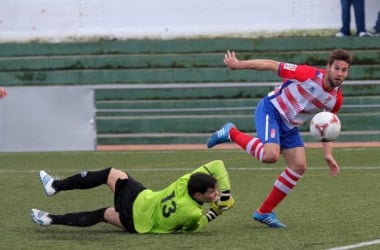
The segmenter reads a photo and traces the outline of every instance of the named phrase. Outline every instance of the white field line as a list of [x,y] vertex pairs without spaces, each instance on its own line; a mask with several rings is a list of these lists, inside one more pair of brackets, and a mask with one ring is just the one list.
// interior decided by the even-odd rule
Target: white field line
[[[118,167],[118,169],[124,170],[132,173],[133,172],[185,172],[192,171],[196,168],[163,168],[159,167],[153,168],[122,168]],[[231,167],[233,168],[227,167],[228,171],[270,171],[277,170],[279,171],[283,169],[280,167],[267,167],[259,168],[251,167],[253,168],[247,167],[237,168]],[[0,174],[9,174],[32,173],[37,173],[42,169],[19,169],[15,170],[9,169],[0,169]],[[359,166],[353,167],[347,167],[341,168],[341,171],[350,170],[369,170],[367,171],[376,170],[374,171],[380,170],[380,166],[365,166],[367,167]],[[54,169],[53,171],[56,173],[65,173],[69,172],[78,171],[78,169]],[[308,167],[308,170],[328,170],[328,166],[324,167]],[[91,169],[82,169],[87,170],[91,171]],[[44,169],[48,171],[48,169]]]
[[344,246],[327,249],[330,250],[341,250],[352,249],[359,248],[365,246],[369,246],[373,245],[380,244],[380,239],[375,240],[366,242],[363,242],[351,245]]

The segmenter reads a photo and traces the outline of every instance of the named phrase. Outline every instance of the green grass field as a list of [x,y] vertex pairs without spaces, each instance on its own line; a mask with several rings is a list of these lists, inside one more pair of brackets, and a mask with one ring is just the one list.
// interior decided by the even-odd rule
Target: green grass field
[[[330,177],[328,169],[324,162],[321,149],[308,149],[308,170],[293,192],[276,210],[279,217],[288,227],[284,229],[272,229],[253,221],[251,214],[261,203],[271,188],[275,179],[283,170],[284,162],[271,165],[264,165],[239,150],[158,151],[100,152],[14,153],[0,153],[0,201],[1,205],[0,218],[1,249],[168,249],[315,249],[326,249],[376,240],[380,239],[380,222],[378,212],[380,205],[380,148],[340,148],[334,150],[334,154],[341,166],[341,174],[337,177]],[[78,228],[55,226],[44,228],[32,223],[29,210],[34,207],[54,213],[60,213],[89,210],[112,205],[113,196],[106,186],[90,190],[63,192],[53,197],[45,196],[38,178],[38,170],[43,169],[54,175],[65,177],[83,170],[93,170],[111,166],[125,170],[148,187],[156,190],[162,188],[181,175],[207,162],[216,159],[223,160],[230,174],[232,189],[236,202],[235,207],[221,216],[200,233],[188,235],[179,234],[163,235],[146,235],[126,234],[109,225],[103,223],[89,228]],[[379,249],[380,245],[373,245],[359,249]]]

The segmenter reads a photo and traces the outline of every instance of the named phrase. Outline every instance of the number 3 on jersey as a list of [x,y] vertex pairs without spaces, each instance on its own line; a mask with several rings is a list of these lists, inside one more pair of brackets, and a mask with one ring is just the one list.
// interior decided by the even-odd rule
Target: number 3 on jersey
[[173,199],[175,198],[175,192],[173,191],[172,193],[161,200],[161,204],[163,204],[162,209],[162,213],[165,218],[167,218],[173,213],[175,213],[176,209],[176,203]]

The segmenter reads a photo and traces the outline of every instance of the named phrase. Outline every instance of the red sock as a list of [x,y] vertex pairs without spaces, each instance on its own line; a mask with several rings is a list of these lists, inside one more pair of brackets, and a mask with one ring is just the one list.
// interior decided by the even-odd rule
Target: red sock
[[264,149],[263,145],[264,146],[259,138],[253,137],[240,131],[236,128],[231,128],[230,133],[230,139],[237,144],[248,153],[252,155],[258,159],[260,161],[262,161]]
[[272,189],[272,190],[261,206],[258,211],[261,213],[268,213],[272,212],[277,205],[285,198],[296,185],[298,181],[301,177],[302,176],[296,173],[288,167],[287,167],[276,180]]

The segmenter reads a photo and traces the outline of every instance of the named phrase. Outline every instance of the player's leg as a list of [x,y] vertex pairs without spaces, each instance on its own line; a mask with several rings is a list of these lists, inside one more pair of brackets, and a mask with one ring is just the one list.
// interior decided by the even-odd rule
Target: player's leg
[[377,19],[374,27],[372,28],[374,28],[374,32],[376,35],[380,35],[380,10],[379,10],[377,15]]
[[305,148],[303,147],[295,147],[297,148],[286,149],[282,150],[282,153],[285,160],[289,169],[290,169],[299,175],[303,175],[305,173],[307,166],[306,159],[306,155]]
[[263,144],[262,140],[258,137],[254,137],[250,135],[240,131],[236,128],[232,128],[230,132],[231,140],[238,145],[249,154],[253,156],[261,162],[266,163],[274,163],[278,161],[280,153],[280,148],[279,144],[275,143],[269,143]]
[[275,163],[279,158],[280,153],[279,138],[279,129],[277,120],[281,119],[272,105],[264,100],[262,100],[257,107],[255,114],[255,120],[257,137],[254,137],[241,131],[232,123],[227,123],[221,128],[212,134],[208,140],[207,145],[210,148],[218,144],[226,142],[234,142],[249,154],[253,156],[263,163]]
[[274,163],[278,161],[280,154],[280,134],[278,120],[282,120],[281,119],[277,112],[271,104],[263,100],[258,104],[255,114],[255,123],[257,136],[255,137],[251,136],[240,131],[236,128],[231,128],[230,133],[231,140],[237,144],[249,154],[253,156],[262,162],[267,163]]
[[222,143],[231,142],[230,134],[230,130],[233,128],[237,128],[236,127],[233,123],[229,122],[225,124],[220,128],[220,129],[216,131],[208,138],[207,143],[207,147],[210,148]]
[[114,207],[109,207],[111,208],[107,208],[104,215],[105,220],[109,223],[121,229],[125,230],[125,228],[121,222],[120,220],[120,216],[118,212],[116,211]]
[[[276,180],[270,192],[262,204],[253,214],[254,219],[273,227],[282,227],[286,226],[278,221],[273,211],[294,188],[302,176],[306,169],[306,157],[301,136],[297,127],[291,130],[282,132],[285,134],[281,138],[281,147],[283,148],[282,153],[287,164],[287,166]],[[266,216],[271,218],[264,222]]]
[[51,176],[41,169],[40,174],[40,179],[44,187],[45,193],[49,196],[53,195],[60,191],[70,190],[77,189],[89,189],[107,183],[108,176],[110,172],[111,168],[107,168],[102,170],[96,171],[84,171],[80,173],[66,178],[61,180],[60,179],[56,179]]
[[[36,209],[32,209],[31,212],[32,220],[36,223],[42,226],[47,226],[52,224],[85,227],[91,226],[101,222],[108,222],[124,230],[125,228],[120,221],[119,214],[113,207],[108,208],[104,208],[93,211],[70,213],[59,215],[52,214]],[[63,180],[54,180],[51,185],[51,188],[58,188],[53,190],[55,193],[64,190],[79,189],[84,189],[89,188],[103,184],[107,184],[113,192],[115,191],[116,181],[120,179],[128,179],[128,175],[124,172],[120,170],[112,168],[108,168],[103,170],[83,173],[78,175],[74,175]]]
[[108,222],[105,216],[105,212],[110,208],[103,208],[92,211],[89,211],[73,213],[69,213],[61,215],[57,215],[46,212],[36,209],[31,209],[31,215],[33,222],[34,222],[42,226],[57,225],[63,225],[81,227],[89,227],[101,222]]
[[305,170],[305,153],[304,148],[300,147],[291,149],[283,150],[283,154],[288,166],[286,167],[276,180],[270,193],[261,206],[258,210],[261,213],[268,213],[272,212],[277,205],[289,194],[296,185],[299,180],[303,174]]
[[107,186],[114,192],[115,192],[116,184],[117,180],[122,179],[120,180],[127,179],[128,179],[128,174],[123,171],[113,168],[112,167],[108,175],[107,182]]
[[358,36],[361,33],[366,33],[365,20],[365,5],[364,0],[354,0],[352,2],[354,9],[355,20],[356,24],[357,32]]
[[341,14],[342,26],[340,30],[341,33],[346,36],[350,36],[351,34],[350,30],[351,10],[351,0],[341,0]]

